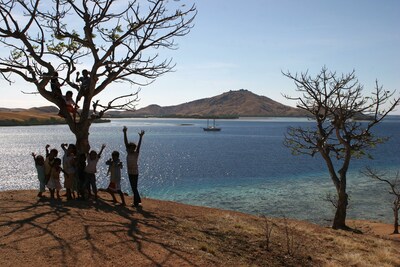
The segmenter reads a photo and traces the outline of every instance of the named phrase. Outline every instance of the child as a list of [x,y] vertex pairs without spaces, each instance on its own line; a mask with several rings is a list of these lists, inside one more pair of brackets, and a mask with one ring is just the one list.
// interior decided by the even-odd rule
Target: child
[[77,107],[75,102],[72,98],[73,96],[73,92],[71,91],[67,91],[64,98],[66,104],[67,110],[70,113],[74,114],[76,113],[76,109]]
[[65,173],[61,167],[61,159],[59,158],[55,158],[52,166],[51,169],[49,181],[48,180],[47,187],[49,188],[51,195],[51,199],[54,199],[54,194],[56,190],[57,195],[57,199],[59,199],[61,198],[59,193],[62,188],[60,181],[60,172],[62,171]]
[[50,81],[51,86],[51,90],[54,95],[58,98],[61,98],[62,96],[61,86],[58,79],[58,72],[55,72],[53,76]]
[[37,196],[38,197],[43,197],[43,192],[45,192],[45,184],[46,186],[45,179],[45,173],[44,160],[43,156],[39,155],[37,155],[34,153],[32,153],[33,158],[35,163],[35,166],[37,170],[37,172],[39,183],[39,192]]
[[75,160],[76,148],[74,144],[69,144],[67,149],[67,144],[61,144],[61,148],[62,148],[64,152],[63,161],[63,168],[65,172],[64,179],[64,187],[66,188],[66,192],[67,200],[71,200],[73,197],[74,178],[75,176]]
[[89,188],[89,195],[90,193],[90,186],[92,187],[95,199],[97,199],[97,190],[95,173],[97,172],[97,164],[105,147],[105,144],[103,144],[98,154],[95,150],[90,151],[89,155],[87,159],[87,164],[85,168],[85,172],[86,178]]
[[86,187],[87,183],[86,179],[85,170],[84,172],[86,165],[86,155],[85,153],[81,153],[78,157],[76,167],[76,178],[78,182],[78,199],[80,199],[84,200],[85,198]]
[[140,149],[142,141],[142,138],[145,132],[143,130],[139,133],[139,137],[138,146],[134,143],[130,143],[128,142],[127,133],[127,127],[123,127],[124,138],[124,142],[126,147],[127,153],[127,165],[128,175],[131,187],[133,194],[133,202],[132,206],[139,207],[141,204],[141,200],[138,189],[138,178],[139,174],[138,167],[138,161]]
[[46,151],[46,158],[44,163],[45,175],[45,184],[47,184],[50,178],[51,169],[55,158],[56,158],[58,154],[58,150],[56,149],[51,149],[49,152],[49,149],[50,145],[46,145],[45,149]]
[[[74,121],[76,120],[77,109],[78,107],[72,97],[73,97],[73,92],[68,90],[63,98],[64,99],[67,111],[73,115]],[[64,117],[62,113],[61,115],[60,111],[58,115],[61,117]]]
[[76,82],[80,82],[80,89],[77,96],[76,101],[78,103],[83,95],[85,95],[86,91],[89,89],[90,83],[90,78],[89,73],[85,68],[82,72],[82,76],[80,78],[79,76],[79,72],[76,73]]
[[119,152],[117,151],[113,151],[112,154],[112,159],[107,160],[106,163],[109,167],[110,178],[110,182],[107,190],[111,195],[113,199],[113,202],[116,203],[117,201],[114,194],[116,192],[120,195],[121,201],[123,206],[127,205],[126,204],[123,193],[122,194],[121,187],[121,175],[122,163],[119,158]]

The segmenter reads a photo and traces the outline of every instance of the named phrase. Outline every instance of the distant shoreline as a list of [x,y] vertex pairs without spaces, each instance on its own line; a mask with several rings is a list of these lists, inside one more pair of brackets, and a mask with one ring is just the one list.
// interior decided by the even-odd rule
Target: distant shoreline
[[[94,121],[94,123],[109,123],[113,119],[194,119],[203,120],[207,119],[226,120],[253,119],[280,118],[291,119],[289,118],[298,119],[302,118],[311,119],[306,116],[243,116],[234,115],[218,116],[186,116],[172,115],[164,116],[166,115],[154,116],[113,116],[106,115],[104,118]],[[22,118],[17,117],[19,116],[5,118],[1,116],[1,110],[0,112],[0,127],[31,126],[59,125],[65,125],[66,123],[64,119],[53,116],[39,117],[32,114],[31,116],[27,115]],[[400,118],[400,115],[388,115],[388,119],[393,118],[395,119]],[[362,118],[361,121],[366,119]]]
[[[276,119],[281,118],[293,119],[308,118],[303,116],[249,116],[231,117],[227,116],[215,117],[196,117],[186,116],[182,117],[178,116],[137,116],[133,117],[108,117],[94,121],[94,123],[109,123],[113,119],[187,119],[204,120],[208,119],[225,120],[255,119],[259,119],[274,118]],[[51,118],[49,119],[41,119],[31,118],[27,120],[8,119],[6,120],[0,120],[0,127],[7,127],[30,126],[35,126],[58,125],[65,125],[66,123],[64,120]]]
[[[34,118],[30,118],[32,119],[22,121],[14,119],[8,120],[0,120],[0,127],[6,127],[25,126],[35,126],[56,125],[64,125],[67,123],[63,120],[53,119],[39,120]],[[112,121],[109,119],[99,119],[101,120],[97,120],[93,123],[108,123]]]
[[259,115],[261,116],[255,115],[250,115],[246,116],[240,115],[230,115],[208,116],[195,116],[167,115],[146,115],[124,116],[119,116],[111,115],[113,116],[108,116],[105,118],[116,119],[130,119],[130,118],[134,119],[141,118],[149,118],[170,119],[199,119],[203,120],[206,119],[227,120],[232,120],[244,118],[306,118],[306,116],[289,116],[279,115],[271,116]]

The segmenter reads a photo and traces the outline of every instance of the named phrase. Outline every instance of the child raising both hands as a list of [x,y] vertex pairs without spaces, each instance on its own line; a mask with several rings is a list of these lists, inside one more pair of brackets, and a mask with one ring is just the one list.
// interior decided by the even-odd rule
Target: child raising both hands
[[146,132],[143,130],[137,134],[139,134],[139,140],[137,146],[134,142],[129,142],[127,136],[127,128],[125,125],[123,128],[124,138],[124,142],[126,147],[127,153],[127,167],[128,175],[133,195],[133,201],[132,206],[139,207],[141,204],[141,198],[138,189],[138,181],[139,173],[138,164],[139,154],[141,146],[143,136]]
[[97,191],[96,180],[97,164],[106,145],[104,144],[103,143],[100,150],[98,154],[95,150],[90,151],[90,152],[87,158],[87,164],[84,170],[85,171],[87,186],[88,186],[89,196],[91,193],[90,187],[93,191],[95,199],[97,199]]
[[108,187],[107,190],[111,195],[114,203],[117,203],[117,201],[114,194],[117,193],[120,195],[121,201],[123,206],[127,205],[126,204],[124,197],[124,195],[121,189],[121,175],[122,163],[119,158],[119,152],[117,151],[113,151],[112,154],[112,158],[106,161],[106,164],[109,166],[110,182]]
[[39,192],[37,196],[39,197],[43,197],[43,193],[45,192],[46,179],[45,178],[45,170],[44,161],[45,163],[44,157],[40,155],[36,155],[36,154],[32,152],[32,154],[31,154],[34,160],[36,169],[37,169],[37,173],[39,182]]

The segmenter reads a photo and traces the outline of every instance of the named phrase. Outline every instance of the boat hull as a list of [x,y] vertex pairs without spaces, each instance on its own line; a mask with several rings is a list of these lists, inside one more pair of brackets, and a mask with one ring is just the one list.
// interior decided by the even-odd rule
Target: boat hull
[[203,128],[204,131],[221,131],[221,129],[219,128]]

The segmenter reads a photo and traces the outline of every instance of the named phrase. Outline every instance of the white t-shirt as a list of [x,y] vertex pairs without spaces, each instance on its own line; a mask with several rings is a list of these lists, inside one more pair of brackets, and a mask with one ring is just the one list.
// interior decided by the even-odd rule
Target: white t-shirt
[[127,164],[128,174],[131,175],[137,175],[138,173],[138,159],[139,153],[135,152],[133,153],[128,153],[127,156]]
[[87,166],[86,164],[85,171],[86,173],[90,173],[93,174],[97,172],[97,164],[99,160],[99,159],[97,156],[95,159],[91,160],[89,156],[87,160]]
[[63,168],[65,172],[70,173],[74,173],[75,171],[75,169],[73,165],[72,164],[73,159],[74,161],[74,156],[69,156],[65,153],[63,157]]

